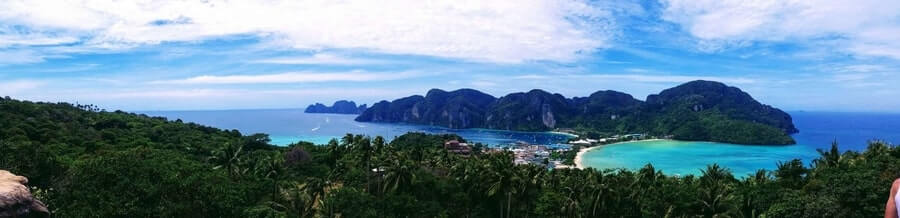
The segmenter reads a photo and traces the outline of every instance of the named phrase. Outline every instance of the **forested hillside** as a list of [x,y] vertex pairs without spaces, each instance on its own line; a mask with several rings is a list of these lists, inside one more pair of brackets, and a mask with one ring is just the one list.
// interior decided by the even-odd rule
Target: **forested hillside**
[[776,108],[760,103],[741,90],[718,82],[698,80],[686,83],[647,97],[646,102],[635,99],[629,94],[613,91],[598,91],[587,97],[568,98],[541,90],[513,93],[497,98],[475,90],[464,89],[448,92],[441,90],[431,90],[424,96],[414,96],[398,99],[392,102],[384,101],[377,103],[357,117],[358,122],[399,122],[442,126],[452,128],[483,128],[528,131],[547,131],[559,128],[571,128],[583,133],[603,133],[607,135],[639,133],[670,137],[681,140],[710,141],[742,144],[783,145],[796,143],[789,135],[797,132],[790,115]]
[[29,178],[33,193],[44,202],[56,217],[628,217],[828,217],[880,217],[891,183],[900,171],[900,149],[881,142],[871,142],[867,151],[839,153],[836,146],[808,165],[796,160],[784,160],[775,171],[761,170],[753,175],[733,175],[725,168],[712,164],[699,175],[672,176],[648,166],[636,171],[620,170],[552,170],[530,165],[514,165],[511,153],[482,153],[476,148],[471,156],[454,155],[442,149],[443,142],[458,136],[409,133],[387,142],[381,137],[349,135],[325,145],[299,143],[284,147],[271,146],[266,135],[259,134],[246,136],[238,132],[122,112],[105,112],[89,106],[78,106],[62,103],[36,103],[3,98],[0,102],[0,168]]

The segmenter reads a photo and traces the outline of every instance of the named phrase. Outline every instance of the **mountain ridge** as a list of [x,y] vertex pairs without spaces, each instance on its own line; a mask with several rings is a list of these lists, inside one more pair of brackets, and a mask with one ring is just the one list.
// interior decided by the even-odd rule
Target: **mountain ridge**
[[451,128],[482,128],[527,131],[547,131],[559,128],[572,128],[588,132],[617,133],[647,133],[681,140],[725,142],[729,143],[783,145],[796,143],[789,135],[798,132],[789,114],[779,109],[760,103],[749,94],[736,87],[713,81],[696,80],[679,85],[648,96],[646,101],[641,101],[626,93],[610,90],[597,91],[586,97],[568,97],[538,89],[507,94],[498,98],[473,89],[462,89],[451,91],[430,89],[425,96],[415,95],[391,101],[381,101],[361,113],[355,120],[362,122],[409,123],[441,126]]

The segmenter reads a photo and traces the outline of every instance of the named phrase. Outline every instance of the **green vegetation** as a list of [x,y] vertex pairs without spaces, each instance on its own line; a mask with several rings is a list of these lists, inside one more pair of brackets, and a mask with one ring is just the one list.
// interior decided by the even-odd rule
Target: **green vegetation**
[[104,112],[89,106],[23,102],[7,98],[0,100],[0,168],[28,177],[39,195],[57,217],[627,217],[875,217],[881,216],[891,183],[900,171],[900,149],[881,142],[871,142],[867,151],[839,153],[836,145],[807,167],[797,159],[780,163],[776,171],[764,171],[737,180],[727,169],[712,164],[699,176],[669,177],[649,165],[637,171],[619,170],[551,170],[529,165],[514,165],[511,153],[476,153],[466,158],[443,151],[440,145],[446,140],[459,138],[452,135],[405,134],[386,144],[384,138],[349,135],[325,145],[299,143],[286,147],[271,146],[264,134],[244,136],[236,132],[121,112]]
[[776,108],[759,103],[748,94],[737,88],[710,81],[692,81],[647,97],[646,102],[635,99],[629,94],[613,91],[598,91],[587,97],[568,98],[541,90],[533,90],[522,93],[514,93],[498,98],[470,89],[462,89],[449,92],[433,89],[424,97],[416,95],[390,102],[384,101],[377,103],[357,117],[358,122],[398,122],[445,126],[451,128],[482,128],[527,131],[547,131],[559,128],[569,128],[588,135],[605,134],[609,135],[639,133],[669,137],[682,140],[723,142],[739,144],[784,145],[796,143],[789,135],[797,132],[790,115]]

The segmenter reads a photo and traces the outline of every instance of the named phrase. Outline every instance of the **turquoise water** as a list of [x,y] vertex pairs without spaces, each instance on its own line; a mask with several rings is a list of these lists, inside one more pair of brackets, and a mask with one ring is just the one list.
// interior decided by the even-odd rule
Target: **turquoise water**
[[777,160],[789,160],[796,158],[807,160],[817,157],[816,149],[805,146],[753,146],[706,142],[693,142],[666,140],[658,141],[633,142],[607,145],[590,151],[585,154],[582,162],[585,166],[597,168],[617,168],[638,169],[651,162],[656,169],[661,169],[665,174],[676,175],[699,174],[700,170],[713,163],[728,167],[737,177],[753,173],[759,169],[775,169]]
[[876,139],[900,144],[900,114],[852,113],[802,112],[792,112],[791,114],[800,133],[793,135],[798,144],[787,146],[757,146],[704,142],[664,141],[635,142],[610,145],[589,151],[583,158],[583,163],[587,166],[597,168],[617,168],[638,169],[650,163],[667,174],[697,174],[709,164],[716,163],[728,167],[737,176],[743,176],[754,172],[759,169],[775,169],[777,161],[785,161],[798,158],[808,163],[819,156],[815,149],[829,149],[832,141],[838,141],[840,150],[862,150],[866,148],[867,141]]
[[[777,161],[784,161],[799,158],[807,163],[818,156],[816,148],[828,149],[832,140],[838,140],[842,150],[863,150],[866,146],[866,140],[881,139],[891,142],[900,143],[900,114],[790,112],[800,133],[793,136],[799,144],[788,146],[756,146],[703,142],[657,141],[610,145],[587,153],[584,160],[586,165],[597,168],[620,168],[637,169],[649,163],[669,174],[696,174],[708,164],[715,163],[728,167],[738,176],[749,174],[759,169],[774,169]],[[308,114],[299,109],[277,110],[180,111],[164,111],[140,112],[153,116],[161,116],[227,129],[239,129],[243,134],[268,133],[275,144],[284,145],[299,141],[308,141],[323,145],[333,138],[338,138],[348,133],[383,136],[389,140],[406,132],[449,133],[457,134],[471,141],[500,146],[520,141],[536,144],[551,144],[565,142],[568,136],[559,134],[539,132],[523,132],[477,129],[462,130],[418,125],[363,123],[354,121],[355,115],[321,114]]]
[[472,142],[479,142],[492,146],[502,146],[521,141],[536,144],[553,144],[567,141],[569,136],[561,134],[542,132],[525,132],[481,129],[451,129],[439,127],[419,125],[372,123],[354,122],[355,115],[327,114],[315,114],[305,113],[299,109],[267,109],[265,110],[234,110],[212,111],[157,111],[139,112],[147,115],[167,117],[171,120],[178,119],[185,121],[226,129],[237,129],[244,134],[261,133],[269,134],[273,144],[280,145],[286,145],[300,141],[306,141],[318,144],[325,144],[332,139],[341,137],[348,133],[361,134],[372,136],[382,136],[388,140],[408,132],[422,132],[434,134],[454,133]]

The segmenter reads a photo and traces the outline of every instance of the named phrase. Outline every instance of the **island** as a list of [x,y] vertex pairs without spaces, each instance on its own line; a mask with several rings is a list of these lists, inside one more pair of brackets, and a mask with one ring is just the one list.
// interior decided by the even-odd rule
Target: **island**
[[702,141],[760,145],[785,145],[796,144],[790,134],[798,132],[790,115],[781,110],[757,101],[744,91],[720,82],[699,80],[685,83],[648,96],[644,102],[622,92],[607,90],[595,92],[589,96],[569,98],[537,89],[526,92],[514,93],[498,98],[473,89],[461,89],[450,92],[432,88],[425,96],[416,95],[389,101],[378,102],[354,119],[361,122],[407,123],[441,126],[451,128],[481,128],[526,131],[550,131],[560,129],[571,129],[582,133],[604,135],[638,133],[679,140]]
[[325,105],[321,103],[317,103],[309,106],[305,109],[304,113],[323,113],[346,114],[359,114],[366,110],[368,105],[364,104],[357,106],[355,102],[351,101],[343,100],[339,100],[334,103],[330,107]]
[[[272,145],[268,136],[121,111],[107,111],[91,105],[21,101],[0,97],[0,217],[49,217],[91,217],[485,217],[878,217],[900,165],[900,147],[885,142],[871,141],[865,150],[841,152],[836,143],[809,162],[791,158],[776,163],[773,169],[762,169],[752,174],[735,174],[725,166],[712,163],[695,175],[675,175],[649,164],[639,169],[552,169],[537,164],[546,150],[526,144],[521,153],[483,146],[455,135],[432,135],[421,133],[407,133],[393,138],[348,134],[324,144],[299,142],[284,146]],[[3,187],[12,187],[16,194],[5,193]],[[526,154],[525,163],[517,161],[519,154]]]

